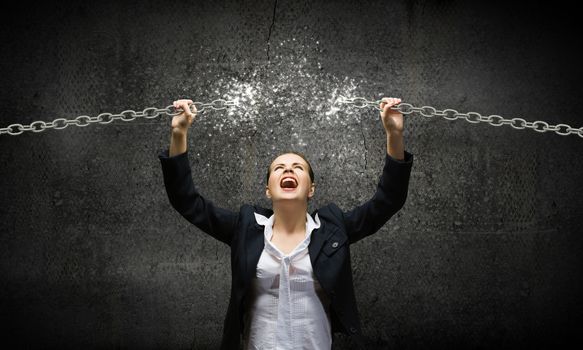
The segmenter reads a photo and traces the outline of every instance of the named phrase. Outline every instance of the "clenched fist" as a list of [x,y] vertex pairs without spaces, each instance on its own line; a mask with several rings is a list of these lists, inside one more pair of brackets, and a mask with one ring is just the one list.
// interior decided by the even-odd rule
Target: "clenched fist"
[[[193,101],[189,99],[181,99],[173,102],[173,106],[177,109],[182,109],[182,113],[179,114],[173,117],[171,126],[172,126],[173,131],[186,132],[191,125],[194,120],[196,116],[197,112],[196,106],[193,105]],[[193,110],[190,109],[192,105]]]
[[403,118],[403,114],[390,108],[400,103],[402,99],[396,98],[389,98],[385,97],[380,104],[381,111],[380,116],[383,123],[386,133],[402,132],[404,127]]

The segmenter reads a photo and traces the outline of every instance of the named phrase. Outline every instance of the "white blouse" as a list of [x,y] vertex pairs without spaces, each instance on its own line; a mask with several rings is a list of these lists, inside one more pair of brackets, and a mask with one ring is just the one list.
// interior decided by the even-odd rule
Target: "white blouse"
[[296,350],[331,350],[331,324],[328,299],[314,275],[308,251],[312,230],[320,227],[320,222],[316,213],[315,220],[306,212],[306,236],[291,253],[285,256],[271,241],[274,215],[268,218],[255,212],[256,223],[264,226],[264,249],[260,257],[252,284],[249,306],[245,313],[244,350]]

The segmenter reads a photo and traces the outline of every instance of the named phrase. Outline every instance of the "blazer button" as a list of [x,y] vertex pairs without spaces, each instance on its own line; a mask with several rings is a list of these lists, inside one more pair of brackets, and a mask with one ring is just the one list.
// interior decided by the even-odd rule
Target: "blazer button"
[[356,333],[357,331],[355,327],[350,327],[350,332],[352,333]]
[[332,245],[333,248],[337,248],[338,246],[338,242],[333,242]]

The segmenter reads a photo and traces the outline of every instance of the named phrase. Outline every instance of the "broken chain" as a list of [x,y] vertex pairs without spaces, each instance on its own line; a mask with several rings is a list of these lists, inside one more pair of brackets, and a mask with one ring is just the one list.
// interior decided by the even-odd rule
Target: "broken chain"
[[[168,116],[176,116],[184,111],[171,105],[163,109],[152,107],[146,108],[142,111],[126,110],[118,114],[106,113],[102,113],[95,117],[84,115],[79,116],[74,119],[57,118],[51,122],[36,121],[28,125],[16,124],[12,124],[5,128],[0,128],[0,134],[20,135],[25,131],[40,132],[49,129],[63,129],[70,125],[75,125],[84,127],[93,123],[108,124],[117,119],[125,121],[132,121],[138,118],[152,119],[157,117],[161,114],[165,114]],[[236,105],[236,101],[229,101],[222,99],[218,99],[208,103],[195,102],[190,106],[193,113],[192,105],[196,107],[198,113],[208,109],[217,110],[223,110]]]
[[[398,111],[403,114],[418,113],[425,117],[430,118],[434,116],[440,116],[448,120],[463,119],[470,123],[477,123],[484,122],[494,126],[509,125],[515,129],[523,129],[528,128],[538,132],[542,132],[553,131],[559,135],[564,136],[574,134],[583,138],[583,127],[577,129],[565,124],[549,125],[547,122],[541,121],[528,122],[521,118],[506,119],[498,115],[483,116],[476,112],[461,113],[453,109],[436,110],[436,108],[429,106],[416,107],[410,104],[402,102],[390,108]],[[351,105],[357,108],[364,108],[373,107],[380,111],[382,110],[379,106],[382,100],[371,101],[361,97],[349,98],[340,95],[338,103]]]

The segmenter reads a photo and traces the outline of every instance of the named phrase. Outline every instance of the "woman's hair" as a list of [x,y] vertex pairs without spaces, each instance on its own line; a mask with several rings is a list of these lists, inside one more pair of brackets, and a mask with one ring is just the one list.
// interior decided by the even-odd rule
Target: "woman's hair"
[[[288,153],[294,154],[299,156],[306,162],[308,166],[308,170],[311,182],[313,183],[314,181],[314,173],[312,167],[310,163],[305,156],[301,153],[293,151],[289,151],[291,152],[286,152],[282,153],[276,157],[276,158],[284,154],[290,154]],[[268,167],[268,170],[266,178],[266,184],[268,184],[271,171],[271,163],[273,163],[273,160]]]

